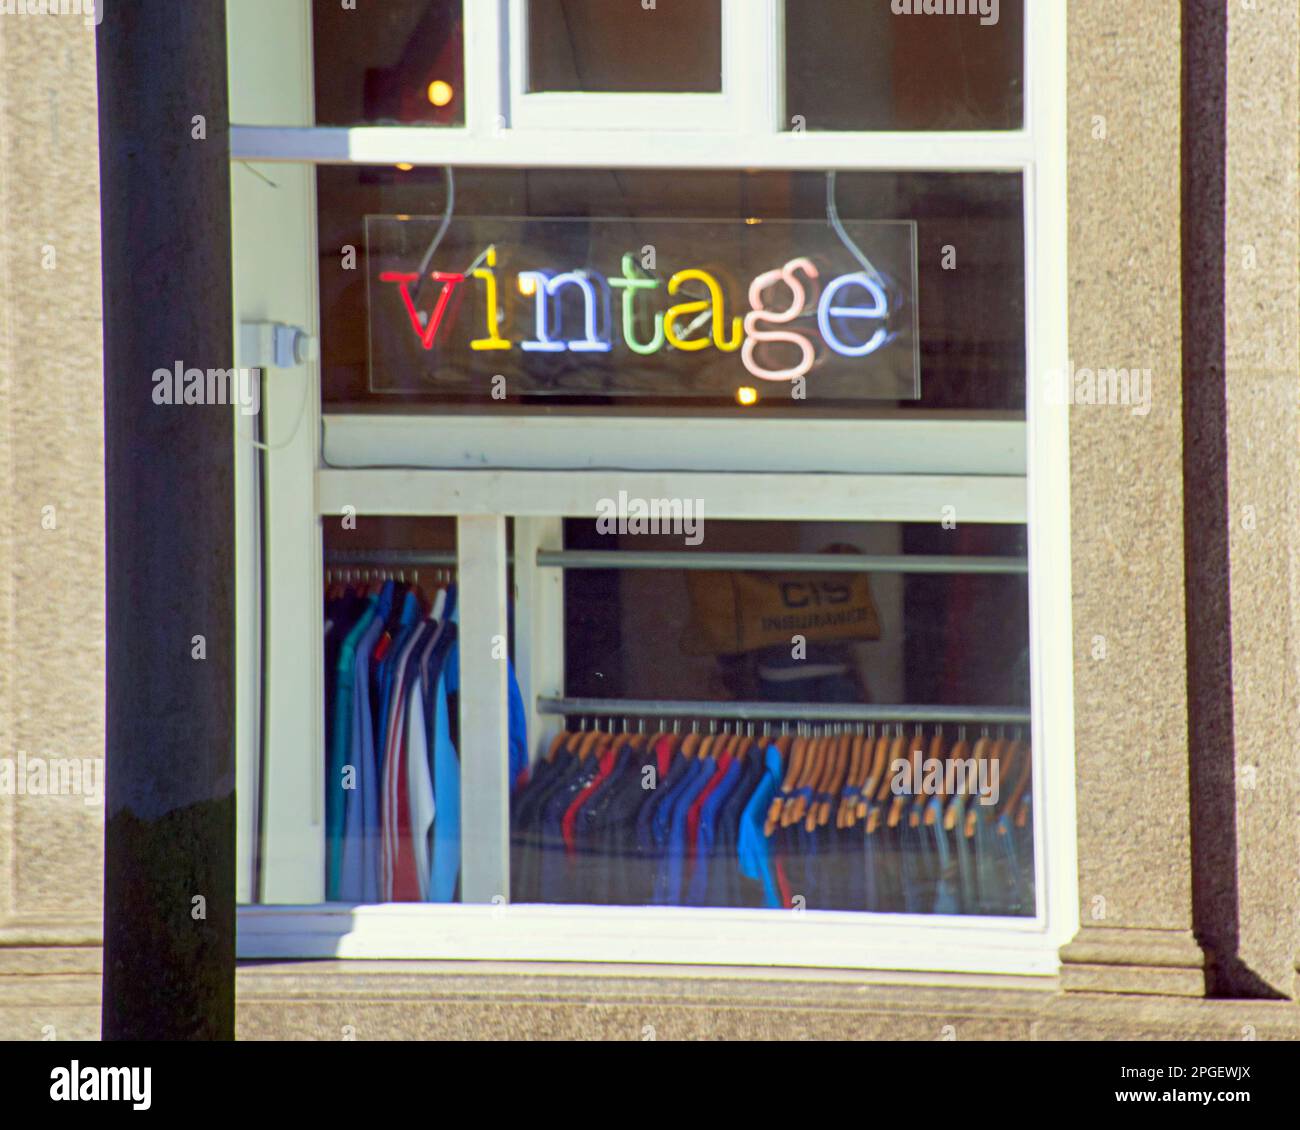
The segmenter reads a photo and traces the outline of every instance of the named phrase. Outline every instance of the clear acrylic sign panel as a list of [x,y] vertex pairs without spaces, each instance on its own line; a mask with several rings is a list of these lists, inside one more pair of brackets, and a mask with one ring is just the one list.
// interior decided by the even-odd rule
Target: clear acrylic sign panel
[[369,380],[371,392],[444,395],[476,402],[525,395],[816,401],[916,400],[920,398],[916,223],[909,221],[843,222],[838,232],[825,221],[494,218],[453,219],[443,230],[443,217],[365,216],[369,329]]

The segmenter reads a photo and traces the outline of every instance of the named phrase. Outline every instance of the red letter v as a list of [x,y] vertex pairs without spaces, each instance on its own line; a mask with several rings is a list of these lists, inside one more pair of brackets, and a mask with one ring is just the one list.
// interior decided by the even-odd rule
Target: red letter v
[[389,271],[380,274],[381,282],[395,282],[399,284],[401,297],[413,328],[420,339],[424,349],[431,350],[440,324],[455,287],[465,280],[465,274],[431,271],[431,278],[443,284],[441,292],[427,325],[422,325],[410,293],[409,285],[419,278],[418,274]]

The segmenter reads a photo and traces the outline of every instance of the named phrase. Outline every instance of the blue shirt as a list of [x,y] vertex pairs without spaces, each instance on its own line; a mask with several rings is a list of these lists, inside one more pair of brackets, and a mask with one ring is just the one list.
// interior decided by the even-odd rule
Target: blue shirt
[[659,902],[663,905],[681,905],[682,884],[686,852],[687,822],[689,809],[717,770],[717,763],[711,758],[697,759],[697,764],[690,779],[673,799],[671,811],[671,821],[666,841],[664,864],[660,871]]
[[715,790],[704,803],[701,808],[697,839],[696,861],[687,893],[687,904],[694,906],[711,905],[709,898],[709,879],[715,843],[716,822],[719,814],[742,774],[742,759],[736,758],[731,763]]
[[769,745],[765,755],[765,771],[742,814],[738,845],[741,873],[750,878],[761,880],[763,884],[765,904],[770,907],[781,907],[781,900],[771,859],[771,842],[764,832],[767,810],[779,787],[781,768],[780,753],[774,745]]
[[380,783],[378,779],[368,685],[371,654],[383,628],[382,618],[374,616],[357,646],[354,664],[351,756],[354,772],[354,788],[345,792],[345,807],[338,894],[340,900],[352,902],[379,902]]
[[340,649],[335,673],[339,688],[335,698],[335,716],[331,745],[327,752],[325,799],[326,804],[326,901],[339,901],[342,846],[346,798],[342,783],[343,766],[352,762],[355,661],[356,647],[373,619],[386,617],[391,605],[392,588],[387,583],[380,594],[368,598],[369,607],[361,614]]

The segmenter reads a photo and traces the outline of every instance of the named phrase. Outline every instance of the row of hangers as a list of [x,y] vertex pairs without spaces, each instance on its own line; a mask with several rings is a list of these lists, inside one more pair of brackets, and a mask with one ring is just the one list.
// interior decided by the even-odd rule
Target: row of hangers
[[[1031,749],[1016,730],[1010,737],[1001,728],[995,738],[986,726],[974,743],[968,741],[965,726],[958,727],[957,740],[949,745],[942,726],[935,726],[928,744],[920,724],[909,737],[902,723],[883,727],[877,738],[874,725],[809,737],[797,734],[790,743],[785,776],[769,811],[765,830],[770,835],[777,828],[803,822],[806,830],[828,825],[833,805],[836,829],[851,828],[864,821],[867,835],[883,826],[895,828],[905,821],[909,827],[933,826],[940,817],[930,803],[938,795],[944,829],[953,831],[964,814],[961,831],[967,839],[974,836],[981,810],[988,821],[1008,812],[1021,828],[1028,817],[1027,793],[1032,773]],[[896,762],[910,760],[919,752],[923,763],[938,762],[945,770],[940,779],[946,786],[948,762],[973,761],[976,773],[981,762],[988,760],[997,763],[1000,781],[1010,786],[1001,805],[965,804],[964,813],[956,792],[894,794],[891,788]]]
[[[867,835],[883,827],[895,828],[905,820],[910,827],[933,826],[938,816],[929,803],[939,794],[944,829],[953,831],[964,814],[961,835],[973,838],[981,810],[989,821],[1006,812],[1019,828],[1028,820],[1028,792],[1032,771],[1032,752],[1017,728],[1009,737],[1001,727],[995,738],[986,726],[972,744],[963,725],[958,727],[957,740],[949,745],[942,726],[936,726],[927,746],[922,725],[909,736],[902,723],[881,726],[878,738],[875,724],[809,724],[781,722],[778,735],[773,724],[764,722],[756,736],[754,722],[723,722],[720,734],[715,719],[706,734],[695,720],[683,736],[679,719],[671,729],[646,733],[644,719],[633,734],[625,717],[618,732],[611,717],[605,730],[594,719],[591,731],[583,717],[577,730],[564,730],[555,736],[545,757],[552,761],[563,747],[582,759],[603,754],[617,738],[625,740],[637,751],[668,737],[684,757],[746,758],[753,749],[776,744],[786,773],[767,815],[764,834],[771,836],[777,828],[801,824],[810,832],[829,825],[833,808],[836,829],[854,828],[861,821]],[[973,759],[977,773],[980,761],[997,762],[1000,782],[1011,782],[1001,804],[985,806],[972,802],[962,808],[956,793],[893,795],[891,787],[895,762],[910,760],[914,751],[945,766],[951,761]]]
[[[407,569],[368,568],[340,569],[325,569],[326,600],[338,599],[349,587],[361,586],[364,595],[376,595],[388,581],[392,581],[404,585],[408,583]],[[426,572],[426,580],[431,581],[433,589],[439,593],[455,581],[455,570],[448,568]],[[411,570],[409,582],[423,599],[427,595],[421,587],[419,570]]]

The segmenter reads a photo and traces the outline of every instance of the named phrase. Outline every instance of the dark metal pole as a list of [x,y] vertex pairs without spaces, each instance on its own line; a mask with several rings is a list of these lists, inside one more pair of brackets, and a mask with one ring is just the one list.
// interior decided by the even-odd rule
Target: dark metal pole
[[232,1039],[234,1030],[233,425],[230,404],[211,403],[223,382],[202,381],[206,403],[156,403],[156,370],[230,370],[233,362],[228,125],[224,4],[221,0],[132,0],[109,3],[97,32],[101,187],[107,531],[107,817],[105,867],[103,1033],[105,1039]]

